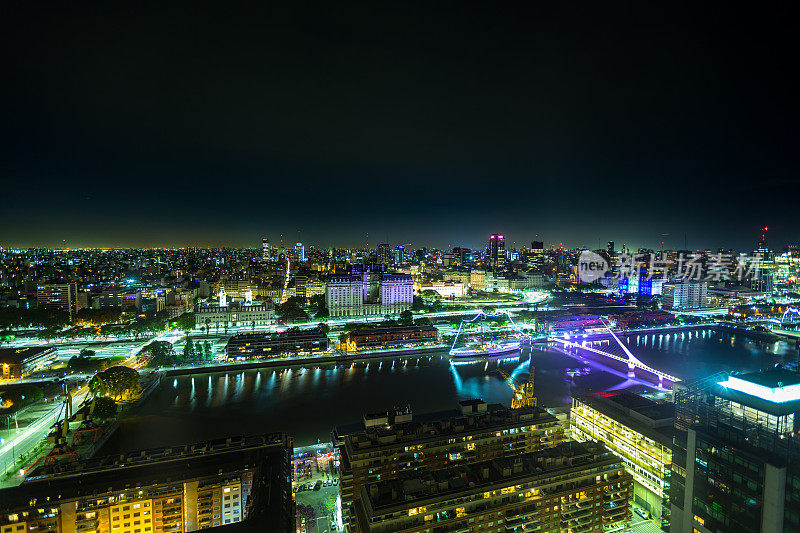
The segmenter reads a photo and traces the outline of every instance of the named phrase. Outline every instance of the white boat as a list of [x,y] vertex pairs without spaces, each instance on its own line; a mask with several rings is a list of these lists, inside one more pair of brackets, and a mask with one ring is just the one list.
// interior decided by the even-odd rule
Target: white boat
[[454,358],[491,357],[509,353],[516,352],[520,349],[520,342],[514,341],[512,342],[503,343],[493,342],[475,343],[468,345],[463,348],[454,348],[450,350],[449,355]]

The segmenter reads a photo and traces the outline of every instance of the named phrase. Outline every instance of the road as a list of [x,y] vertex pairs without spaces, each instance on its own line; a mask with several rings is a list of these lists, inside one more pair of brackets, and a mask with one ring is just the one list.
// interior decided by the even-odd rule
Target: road
[[[0,480],[14,466],[14,458],[18,458],[31,450],[49,434],[51,427],[56,421],[62,410],[62,402],[52,402],[52,408],[39,416],[35,421],[26,427],[22,428],[10,438],[6,438],[0,446]],[[89,392],[88,386],[84,386],[73,395],[72,402],[73,411],[78,409]],[[4,486],[1,480],[0,486]]]

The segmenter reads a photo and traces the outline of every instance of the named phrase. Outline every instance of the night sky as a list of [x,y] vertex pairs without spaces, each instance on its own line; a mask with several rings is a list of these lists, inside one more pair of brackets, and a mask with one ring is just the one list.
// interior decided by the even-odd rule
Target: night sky
[[798,44],[795,13],[754,3],[745,11],[669,3],[622,7],[617,3],[531,2],[526,11],[504,4],[409,2],[322,5],[235,12],[167,2],[80,5],[7,2],[1,11],[2,118],[0,122],[1,246],[103,246],[202,245],[258,246],[261,236],[314,245],[355,245],[403,242],[417,246],[484,245],[489,232],[501,231],[522,247],[533,239],[594,247],[610,239],[635,246],[682,248],[685,235],[690,248],[725,246],[753,249],[761,227],[768,224],[774,248],[798,241]]

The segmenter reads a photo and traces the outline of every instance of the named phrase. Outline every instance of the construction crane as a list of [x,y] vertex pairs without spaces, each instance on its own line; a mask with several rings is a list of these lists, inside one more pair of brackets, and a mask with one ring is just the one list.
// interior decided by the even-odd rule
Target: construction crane
[[[79,455],[74,446],[67,442],[67,438],[69,429],[69,422],[72,415],[72,396],[67,387],[65,385],[64,392],[64,400],[58,417],[53,426],[53,430],[48,437],[48,441],[54,444],[53,448],[43,459],[43,465],[49,465],[67,461],[73,461],[79,459]],[[61,415],[63,412],[63,419]]]
[[497,368],[496,372],[500,374],[509,386],[513,392],[511,404],[511,409],[518,409],[524,407],[535,407],[537,404],[537,400],[534,394],[534,369],[531,367],[528,380],[518,383],[509,375],[504,370]]

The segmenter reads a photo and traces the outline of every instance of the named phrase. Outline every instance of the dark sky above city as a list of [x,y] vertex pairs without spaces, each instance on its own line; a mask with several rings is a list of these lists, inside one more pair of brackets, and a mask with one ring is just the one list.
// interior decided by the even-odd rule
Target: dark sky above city
[[214,10],[175,3],[58,3],[16,2],[3,5],[0,29],[3,98],[0,124],[1,246],[104,246],[205,245],[258,246],[261,236],[306,244],[352,246],[385,241],[423,246],[484,246],[489,232],[505,232],[509,245],[528,246],[533,239],[594,247],[610,239],[636,246],[679,248],[729,247],[753,249],[761,227],[768,224],[773,247],[798,242],[798,99],[796,17],[786,8],[750,4],[747,11],[701,5],[533,2],[528,5],[412,2],[275,6],[235,13],[219,2]]

